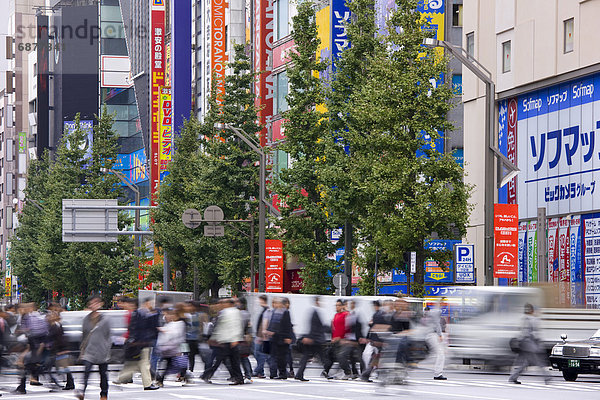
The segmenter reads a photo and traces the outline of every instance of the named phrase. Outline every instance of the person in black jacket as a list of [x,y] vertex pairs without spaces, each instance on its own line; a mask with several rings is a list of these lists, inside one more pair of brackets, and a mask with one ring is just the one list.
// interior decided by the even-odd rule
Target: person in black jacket
[[322,363],[325,364],[325,354],[323,346],[326,342],[325,333],[325,328],[319,314],[319,298],[315,296],[310,323],[310,329],[307,335],[300,340],[303,355],[301,359],[299,367],[296,374],[295,379],[304,382],[309,380],[304,377],[304,373],[308,360],[315,355],[318,355]]
[[150,349],[155,320],[148,312],[145,303],[138,311],[137,306],[137,299],[131,299],[127,301],[132,310],[128,331],[128,337],[125,346],[125,363],[116,381],[112,382],[116,384],[122,384],[131,381],[134,373],[138,371],[141,373],[144,390],[157,390],[159,387],[152,384],[152,379],[150,369]]
[[267,335],[270,336],[271,350],[271,356],[275,359],[277,366],[278,376],[274,376],[273,371],[271,371],[271,379],[287,379],[286,362],[287,353],[292,340],[292,327],[290,313],[284,305],[281,299],[274,299],[273,302],[274,309],[267,330]]
[[264,378],[264,364],[268,359],[269,355],[262,350],[264,350],[265,332],[266,331],[265,324],[270,314],[270,311],[268,305],[268,299],[266,295],[259,295],[259,302],[261,309],[259,316],[256,322],[256,327],[254,343],[254,356],[256,360],[256,366],[253,373],[253,376],[259,378]]

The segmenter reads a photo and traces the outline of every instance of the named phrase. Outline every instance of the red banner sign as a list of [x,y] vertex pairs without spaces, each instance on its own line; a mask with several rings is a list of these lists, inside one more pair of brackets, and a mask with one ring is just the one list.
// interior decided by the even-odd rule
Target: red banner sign
[[160,104],[161,86],[164,86],[165,78],[165,66],[164,62],[165,54],[164,38],[165,22],[165,9],[164,0],[152,0],[151,15],[151,41],[150,45],[151,71],[151,80],[150,84],[151,94],[151,178],[151,205],[157,205],[156,200],[157,191],[160,184],[160,137],[161,131]]
[[495,246],[494,269],[494,277],[499,278],[518,278],[518,205],[514,204],[494,204],[494,238]]
[[265,266],[266,288],[266,292],[275,292],[279,293],[283,292],[284,286],[283,287],[284,279],[283,256],[283,245],[281,240],[265,240]]

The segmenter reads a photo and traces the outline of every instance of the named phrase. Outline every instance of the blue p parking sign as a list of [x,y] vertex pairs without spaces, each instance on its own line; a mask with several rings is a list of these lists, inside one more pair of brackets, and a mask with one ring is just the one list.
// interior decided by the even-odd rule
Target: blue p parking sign
[[474,245],[470,244],[457,244],[454,246],[455,268],[455,283],[465,284],[470,283],[475,283],[475,272],[474,249]]

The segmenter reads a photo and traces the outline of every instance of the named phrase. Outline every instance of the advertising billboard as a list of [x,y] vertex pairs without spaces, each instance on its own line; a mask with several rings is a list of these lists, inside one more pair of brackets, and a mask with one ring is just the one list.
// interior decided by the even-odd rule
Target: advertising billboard
[[151,201],[152,205],[157,205],[156,196],[160,182],[160,138],[161,130],[160,107],[160,91],[165,79],[165,66],[164,62],[165,56],[164,40],[165,20],[165,7],[164,0],[152,0],[151,11],[151,33],[150,37],[151,73],[151,148],[151,172],[150,170],[151,182],[150,188],[151,194]]
[[284,286],[283,250],[283,245],[281,240],[266,239],[265,242],[265,266],[266,288],[266,292],[275,292],[279,293],[283,292]]
[[600,148],[595,147],[595,137],[600,125],[600,94],[594,88],[600,83],[600,73],[521,95],[516,99],[517,129],[517,165],[521,171],[517,178],[516,196],[520,205],[519,214],[520,219],[535,218],[538,207],[545,207],[548,215],[577,213],[600,209],[600,197],[595,195],[595,185],[600,183]]
[[336,60],[342,52],[345,49],[350,46],[347,34],[347,26],[350,22],[350,12],[346,4],[346,0],[332,0],[331,5],[331,44],[332,66],[335,70],[335,64]]
[[518,205],[514,204],[494,204],[494,211],[494,277],[499,278],[518,278]]
[[225,89],[225,75],[227,63],[227,57],[226,53],[227,45],[227,35],[226,30],[225,15],[228,4],[226,0],[211,0],[210,4],[211,20],[211,65],[212,79],[214,79],[214,85],[216,92],[216,101],[219,106],[223,103]]
[[167,168],[167,164],[171,161],[172,155],[172,105],[171,88],[167,87],[162,87],[160,91],[160,130],[159,155],[161,182],[164,177],[165,172]]
[[125,176],[129,182],[136,184],[148,179],[147,162],[146,154],[144,149],[140,149],[130,153],[121,153],[117,155],[117,160],[114,165],[113,169],[121,171]]
[[260,133],[260,142],[261,146],[267,145],[268,134],[273,113],[274,77],[272,73],[273,57],[273,41],[274,13],[273,0],[250,0],[254,2],[254,70],[260,72],[258,77],[255,81],[256,106],[261,110],[258,113],[258,123],[264,126]]

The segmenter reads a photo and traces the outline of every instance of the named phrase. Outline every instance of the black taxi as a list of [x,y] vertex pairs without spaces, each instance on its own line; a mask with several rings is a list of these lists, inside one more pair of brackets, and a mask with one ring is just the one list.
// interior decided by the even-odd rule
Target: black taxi
[[575,381],[580,374],[600,374],[600,330],[597,330],[590,338],[586,340],[567,342],[567,337],[565,334],[561,335],[563,342],[555,345],[551,350],[550,360],[552,367],[558,369],[562,372],[563,376],[566,381]]

